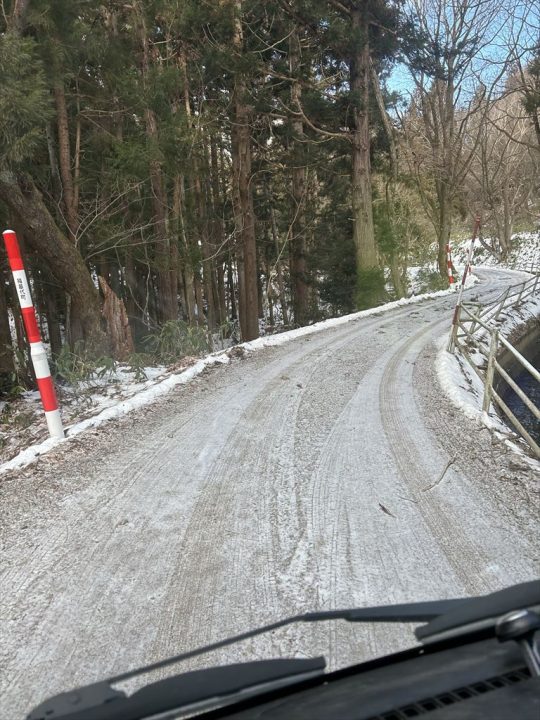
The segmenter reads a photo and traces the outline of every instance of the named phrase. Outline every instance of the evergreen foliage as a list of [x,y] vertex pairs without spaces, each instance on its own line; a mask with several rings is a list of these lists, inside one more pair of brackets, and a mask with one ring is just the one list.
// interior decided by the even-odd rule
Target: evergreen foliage
[[53,113],[49,90],[42,64],[38,56],[35,41],[30,38],[22,38],[12,33],[4,33],[0,38],[0,76],[2,80],[0,84],[0,167],[19,167],[27,161],[38,157],[44,146],[45,124]]

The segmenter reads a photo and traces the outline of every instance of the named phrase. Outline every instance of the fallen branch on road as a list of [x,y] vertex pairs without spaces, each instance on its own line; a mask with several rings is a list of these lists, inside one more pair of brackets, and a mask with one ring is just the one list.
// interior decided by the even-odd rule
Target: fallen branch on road
[[444,478],[446,473],[450,466],[456,462],[457,458],[455,457],[449,460],[437,481],[431,485],[427,486],[421,490],[424,492],[431,490],[441,483]]

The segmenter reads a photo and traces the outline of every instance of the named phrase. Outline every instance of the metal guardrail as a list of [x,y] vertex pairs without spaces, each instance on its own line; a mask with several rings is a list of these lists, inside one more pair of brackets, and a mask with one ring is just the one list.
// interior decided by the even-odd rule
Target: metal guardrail
[[[540,410],[499,363],[496,355],[502,346],[511,353],[518,364],[540,384],[540,374],[499,331],[493,324],[497,322],[500,314],[505,308],[516,305],[531,295],[540,291],[540,273],[535,276],[508,288],[495,300],[484,305],[471,302],[461,302],[456,308],[448,350],[452,352],[457,349],[470,365],[484,385],[483,411],[487,413],[492,403],[496,404],[531,448],[534,454],[540,459],[540,447],[494,388],[495,373],[499,374],[514,391],[534,416],[540,421]],[[479,362],[473,357],[473,353],[483,355],[483,362]]]
[[521,272],[526,272],[533,275],[540,273],[540,266],[538,261],[531,261],[527,264],[514,267],[511,269]]

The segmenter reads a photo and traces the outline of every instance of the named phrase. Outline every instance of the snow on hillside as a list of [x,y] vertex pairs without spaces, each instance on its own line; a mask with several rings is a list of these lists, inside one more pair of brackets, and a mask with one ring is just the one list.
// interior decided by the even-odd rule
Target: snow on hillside
[[[496,257],[492,254],[477,240],[475,244],[472,262],[473,266],[498,266],[516,270],[521,270],[529,272],[540,272],[540,231],[515,233],[512,237],[513,245],[509,255],[503,263],[499,262]],[[470,242],[470,238],[454,243],[452,250],[453,263],[463,265],[466,260]]]

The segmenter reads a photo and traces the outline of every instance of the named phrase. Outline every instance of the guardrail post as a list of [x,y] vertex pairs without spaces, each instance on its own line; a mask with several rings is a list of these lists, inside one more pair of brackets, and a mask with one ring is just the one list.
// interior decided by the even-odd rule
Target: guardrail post
[[[478,324],[476,320],[472,320],[470,326],[469,331],[472,335],[475,331]],[[480,304],[475,305],[476,316],[481,317],[481,312],[482,308]]]
[[499,333],[498,330],[494,330],[491,334],[491,340],[485,382],[483,401],[483,411],[488,413],[491,401],[491,395],[494,375],[496,355],[498,344],[498,337]]
[[499,307],[492,319],[497,320],[502,310],[503,310],[510,291],[510,287],[508,287],[502,297],[501,300]]
[[451,331],[449,341],[447,347],[447,351],[453,353],[457,340],[457,333],[459,326],[461,311],[461,304],[457,303],[455,308],[453,318]]

